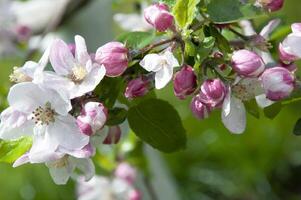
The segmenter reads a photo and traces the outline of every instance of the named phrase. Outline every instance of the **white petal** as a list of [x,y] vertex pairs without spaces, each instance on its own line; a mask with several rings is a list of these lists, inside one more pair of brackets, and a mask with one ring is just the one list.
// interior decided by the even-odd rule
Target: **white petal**
[[171,51],[166,51],[165,50],[164,55],[169,65],[174,68],[175,67],[176,67],[180,66],[178,61],[175,57]]
[[38,63],[32,61],[28,61],[20,68],[18,69],[26,75],[32,78],[34,78],[34,75],[36,71],[40,66]]
[[231,89],[229,86],[227,94],[223,102],[222,108],[222,112],[223,112],[225,116],[228,116],[230,113],[231,93]]
[[[76,168],[80,170],[83,174],[85,178],[85,181],[89,181],[95,174],[95,167],[91,159],[79,159],[70,157],[70,159],[76,166]],[[77,178],[77,176],[74,177]]]
[[75,164],[72,162],[70,162],[69,158],[63,157],[63,160],[59,160],[52,162],[46,163],[46,164],[49,169],[50,174],[55,183],[59,185],[63,185],[67,183],[71,175],[75,168]]
[[155,85],[156,89],[161,89],[165,87],[169,82],[172,78],[173,74],[173,68],[169,67],[163,67],[160,71],[156,72],[155,77]]
[[39,70],[43,71],[44,70],[46,66],[49,61],[50,48],[51,46],[52,45],[48,46],[44,53],[39,61],[39,66],[40,66]]
[[[238,99],[232,96],[230,99],[230,111],[228,114],[227,111],[228,108],[222,110],[222,121],[227,129],[231,132],[236,134],[240,134],[243,133],[246,127],[246,111],[244,105],[241,100]],[[228,106],[228,105],[229,104],[225,105]]]
[[162,68],[162,65],[160,63],[162,60],[161,56],[157,54],[149,54],[145,56],[141,62],[140,60],[140,65],[146,70],[150,72],[153,71],[151,72],[156,72]]
[[13,164],[14,169],[16,167],[18,167],[31,161],[29,159],[28,153],[23,154],[21,157],[19,157]]
[[85,78],[81,84],[75,85],[74,86],[70,95],[72,96],[70,97],[78,97],[83,95],[94,90],[96,87],[104,77],[106,72],[105,68],[106,67],[97,65],[93,67],[93,68],[90,72]]
[[264,108],[269,106],[273,104],[274,103],[276,103],[272,101],[268,99],[267,100],[266,94],[262,94],[257,96],[256,97],[256,101],[259,107]]
[[292,34],[294,33],[290,34],[289,34],[282,44],[283,44],[284,49],[289,48],[289,51],[287,52],[291,52],[294,55],[298,56],[300,59],[301,55],[301,36],[297,34]]
[[91,60],[90,56],[87,51],[87,48],[85,40],[82,36],[76,35],[75,38],[75,43],[76,47],[75,52],[75,57],[79,63],[82,63],[80,64],[84,65],[89,61],[87,60]]
[[75,65],[75,59],[70,50],[67,44],[63,41],[59,39],[58,39],[53,42],[53,43],[50,50],[50,56],[49,54],[50,61],[55,72],[59,74],[60,75],[68,75],[69,73]]
[[268,39],[269,36],[280,23],[282,21],[279,19],[273,19],[275,20],[271,20],[261,31],[260,34],[263,38]]
[[49,125],[48,128],[49,134],[53,137],[54,137],[61,147],[71,150],[79,150],[81,149],[89,143],[89,137],[81,133],[76,123],[76,119],[72,116],[70,115],[66,115],[68,116],[58,116],[55,118],[55,122]]

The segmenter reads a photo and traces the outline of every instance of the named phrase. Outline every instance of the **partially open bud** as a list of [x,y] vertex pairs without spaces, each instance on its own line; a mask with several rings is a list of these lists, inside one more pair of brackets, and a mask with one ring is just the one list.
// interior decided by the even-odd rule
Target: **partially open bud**
[[133,184],[137,176],[137,173],[135,169],[129,164],[125,162],[121,163],[117,166],[117,167],[114,174],[115,174],[115,176],[122,179],[126,181],[130,184]]
[[103,144],[117,144],[119,141],[121,137],[121,130],[119,126],[112,126],[110,127],[109,128],[108,134],[107,136],[103,142]]
[[129,194],[129,200],[141,200],[142,198],[141,192],[139,190],[135,189],[133,190],[131,190]]
[[196,95],[192,100],[192,101],[190,106],[193,113],[195,117],[196,117],[200,119],[204,119],[208,117],[211,111],[211,108],[202,102],[199,96],[200,95]]
[[105,65],[104,66],[106,69],[106,75],[110,77],[114,77],[119,76],[127,69],[128,63],[128,50],[122,43],[118,42],[110,42],[97,49],[95,56],[95,60],[101,65]]
[[89,136],[93,135],[94,134],[98,131],[102,129],[107,119],[108,112],[106,108],[101,103],[97,102],[89,102],[85,104],[85,105],[80,116],[77,117],[77,124],[81,131],[83,133]]
[[280,43],[279,46],[278,51],[279,49],[279,56],[280,60],[286,64],[292,63],[293,62],[298,59],[298,57],[294,55],[292,54],[294,53],[289,52],[288,49],[286,49],[284,48],[282,43]]
[[235,51],[232,56],[232,64],[233,68],[237,73],[239,75],[246,77],[257,77],[264,71],[265,67],[265,65],[262,59],[259,55],[254,52],[247,50],[237,50],[239,51]]
[[186,97],[194,92],[197,86],[197,76],[196,76],[192,67],[188,65],[186,65],[182,67],[182,69],[175,74],[173,83],[174,87],[174,94],[180,99],[185,99]]
[[170,13],[167,5],[163,3],[156,3],[148,7],[144,10],[144,14],[145,20],[157,30],[161,32],[165,31],[168,29],[173,27],[174,23],[174,18],[172,14]]
[[257,0],[256,2],[257,4],[271,12],[277,11],[279,10],[283,7],[284,1],[285,0]]
[[262,74],[260,79],[262,83],[262,85],[265,91],[267,98],[273,101],[278,101],[288,97],[292,92],[294,88],[295,82],[295,81],[294,77],[292,73],[286,69],[282,67],[275,67],[267,69],[266,69],[264,73]]
[[138,97],[144,96],[149,90],[148,88],[149,82],[142,77],[141,77],[134,79],[128,82],[126,89],[125,94],[124,94],[126,98],[131,99]]
[[222,103],[226,95],[227,90],[223,82],[219,79],[211,79],[207,80],[202,84],[199,96],[199,98],[203,103],[212,108],[214,108],[219,107]]

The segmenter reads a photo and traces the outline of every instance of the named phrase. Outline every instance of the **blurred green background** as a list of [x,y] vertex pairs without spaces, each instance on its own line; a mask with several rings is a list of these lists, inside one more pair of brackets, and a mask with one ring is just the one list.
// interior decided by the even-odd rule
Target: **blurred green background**
[[[201,122],[192,117],[188,105],[190,101],[179,101],[173,95],[171,86],[156,93],[158,97],[169,101],[177,108],[183,120],[188,136],[187,149],[181,152],[170,154],[161,154],[163,159],[156,160],[150,155],[154,154],[158,155],[156,151],[148,148],[150,162],[160,162],[169,173],[168,181],[163,179],[167,178],[159,175],[154,176],[154,182],[164,186],[155,188],[160,200],[168,200],[164,193],[176,192],[179,199],[190,200],[209,199],[236,199],[240,200],[275,199],[283,199],[294,200],[301,199],[301,138],[292,134],[292,130],[295,123],[301,116],[301,103],[290,104],[273,120],[265,119],[262,114],[260,120],[248,115],[247,130],[243,135],[232,135],[222,125],[219,112],[214,112],[210,118]],[[0,200],[29,200],[34,199],[38,200],[75,199],[75,184],[71,180],[66,186],[56,186],[51,179],[47,168],[42,165],[27,165],[14,169],[8,164],[0,163]],[[113,39],[120,30],[112,19],[115,12],[128,12],[134,7],[125,0],[116,1],[113,8],[111,0],[95,0],[83,9],[63,27],[58,32],[68,41],[72,41],[75,34],[81,34],[86,38],[91,51],[95,50],[100,45]],[[271,17],[276,16],[282,18],[282,26],[290,25],[291,23],[301,21],[300,0],[286,0],[284,9]],[[0,71],[1,88],[4,92],[9,83],[8,78],[13,66],[22,64],[23,57],[11,57],[0,60]],[[256,21],[256,29],[260,29],[269,19],[264,18]],[[161,170],[156,168],[154,163],[151,168],[154,173]],[[1,96],[0,100],[2,105],[5,100]],[[118,2],[122,3],[118,7]],[[172,191],[168,190],[172,186]],[[164,184],[172,184],[168,186]]]

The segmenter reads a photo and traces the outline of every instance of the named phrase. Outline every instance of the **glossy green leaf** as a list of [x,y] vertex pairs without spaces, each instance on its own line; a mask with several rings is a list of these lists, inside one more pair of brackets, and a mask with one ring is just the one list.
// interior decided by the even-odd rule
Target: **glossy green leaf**
[[12,163],[21,156],[27,151],[28,151],[32,144],[32,139],[29,137],[22,137],[22,138],[14,140],[6,140],[8,141],[2,140],[0,142],[0,162],[3,162]]
[[261,9],[256,7],[252,4],[250,3],[242,3],[241,0],[211,0],[207,7],[207,11],[209,15],[209,18],[216,23],[231,23],[239,21],[245,19],[250,19],[258,17],[263,14],[262,13]]
[[111,126],[117,125],[120,124],[125,121],[125,120],[127,116],[127,110],[123,108],[115,107],[117,108],[110,109],[108,115],[108,119],[106,123],[106,125]]
[[155,34],[154,33],[146,32],[140,32],[136,31],[138,32],[132,32],[124,33],[118,36],[117,39],[119,41],[125,43],[127,47],[135,49],[138,48],[142,48],[146,46],[152,42],[155,38]]
[[273,104],[272,105],[265,108],[264,109],[264,115],[270,119],[273,119],[278,115],[282,108],[282,104],[279,102]]
[[156,99],[149,99],[142,102],[135,106],[131,107],[128,113],[128,119],[130,127],[139,138],[153,147],[161,151],[168,153],[177,151],[185,148],[186,144],[186,136],[184,127],[177,111],[167,102],[162,100]]
[[175,17],[177,24],[182,28],[188,27],[193,21],[195,17],[197,10],[197,4],[198,4],[200,0],[178,0],[175,5],[173,9],[173,13]]

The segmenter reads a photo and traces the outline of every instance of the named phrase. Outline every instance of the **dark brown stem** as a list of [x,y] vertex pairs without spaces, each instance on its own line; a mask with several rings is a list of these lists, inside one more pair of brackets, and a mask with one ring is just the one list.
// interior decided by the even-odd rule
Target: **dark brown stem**
[[234,29],[230,27],[227,29],[230,31],[241,38],[242,39],[246,41],[250,40],[249,39],[248,37],[240,33]]
[[156,43],[152,44],[149,45],[143,48],[139,51],[139,54],[144,54],[149,51],[159,46],[163,46],[162,45],[176,41],[176,37],[172,37],[172,38],[160,41]]

